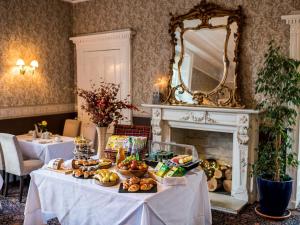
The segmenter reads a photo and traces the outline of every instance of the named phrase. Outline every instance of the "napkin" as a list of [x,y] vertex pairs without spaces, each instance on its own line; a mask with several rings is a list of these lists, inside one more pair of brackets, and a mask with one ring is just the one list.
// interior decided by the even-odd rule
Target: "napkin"
[[63,168],[68,169],[72,169],[72,160],[68,160],[63,163]]

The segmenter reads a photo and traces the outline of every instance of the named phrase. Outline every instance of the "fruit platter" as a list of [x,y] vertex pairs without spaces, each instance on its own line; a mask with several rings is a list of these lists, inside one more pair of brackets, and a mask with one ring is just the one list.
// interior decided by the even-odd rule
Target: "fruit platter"
[[96,183],[102,186],[106,186],[107,187],[116,185],[119,181],[120,178],[119,178],[118,174],[109,170],[105,169],[101,169],[96,171],[94,176],[93,177],[96,181]]
[[173,157],[171,160],[171,162],[173,162],[180,165],[183,165],[192,161],[193,157],[189,155],[180,155]]
[[157,184],[155,180],[151,178],[143,178],[135,177],[136,176],[129,178],[124,181],[120,184],[119,191],[119,193],[153,193],[157,192]]
[[142,161],[135,159],[137,158],[133,155],[126,157],[125,160],[124,160],[117,165],[118,171],[119,172],[124,176],[129,178],[134,176],[137,177],[141,177],[148,171],[148,167],[146,163]]
[[179,166],[183,168],[188,171],[189,170],[196,168],[198,165],[199,167],[200,160],[193,160],[193,157],[190,155],[179,155],[174,157],[169,161],[173,163],[174,163],[175,166]]

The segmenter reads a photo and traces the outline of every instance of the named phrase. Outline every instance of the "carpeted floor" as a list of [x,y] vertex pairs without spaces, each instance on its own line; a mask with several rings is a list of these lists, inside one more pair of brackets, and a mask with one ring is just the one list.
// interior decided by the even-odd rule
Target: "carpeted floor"
[[[288,220],[282,221],[269,221],[261,218],[256,215],[254,211],[254,205],[249,205],[243,209],[239,215],[235,215],[213,211],[212,214],[213,221],[213,225],[300,225],[300,209],[292,211],[292,216]],[[18,203],[18,190],[17,186],[13,186],[15,187],[10,188],[9,196],[6,198],[0,195],[0,225],[22,225],[24,217],[24,211],[26,196],[23,197],[23,203]],[[59,225],[58,219],[54,219],[47,222],[50,225]],[[27,186],[24,191],[24,193],[27,193]],[[75,225],[80,225],[79,223]]]

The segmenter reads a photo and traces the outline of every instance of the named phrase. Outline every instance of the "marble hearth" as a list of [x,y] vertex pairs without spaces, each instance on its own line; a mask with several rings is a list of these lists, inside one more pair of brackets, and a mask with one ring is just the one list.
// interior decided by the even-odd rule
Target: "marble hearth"
[[[255,150],[258,144],[258,111],[247,109],[223,108],[194,107],[184,106],[156,105],[144,104],[143,107],[147,107],[152,109],[152,121],[153,141],[160,141],[171,142],[177,141],[181,144],[191,144],[189,143],[183,143],[185,138],[173,138],[180,135],[180,128],[184,133],[187,129],[193,131],[201,131],[202,134],[211,132],[226,133],[220,142],[228,141],[227,146],[231,146],[232,166],[232,190],[230,196],[216,193],[210,193],[212,208],[219,210],[233,213],[237,213],[245,204],[254,202],[256,199],[256,192],[254,182],[250,175],[250,168],[249,164],[253,163],[255,156]],[[221,145],[219,149],[224,149]],[[220,155],[223,154],[221,150]]]

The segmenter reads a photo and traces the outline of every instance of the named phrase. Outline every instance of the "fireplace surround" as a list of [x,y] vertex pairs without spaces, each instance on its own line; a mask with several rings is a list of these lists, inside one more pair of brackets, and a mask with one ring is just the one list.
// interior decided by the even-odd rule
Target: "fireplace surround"
[[224,108],[195,107],[183,106],[157,105],[144,104],[143,107],[152,108],[152,118],[151,122],[154,141],[163,141],[168,142],[172,141],[172,129],[184,129],[219,132],[232,134],[232,189],[231,196],[213,193],[210,193],[212,208],[233,213],[237,213],[245,204],[254,202],[256,198],[255,182],[250,175],[250,164],[254,163],[255,155],[255,150],[258,144],[258,111],[250,109]]

